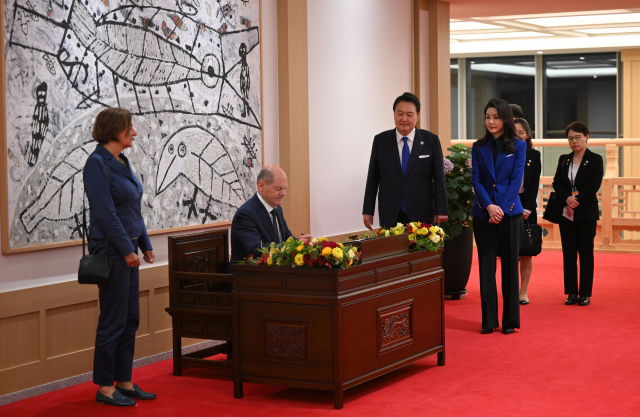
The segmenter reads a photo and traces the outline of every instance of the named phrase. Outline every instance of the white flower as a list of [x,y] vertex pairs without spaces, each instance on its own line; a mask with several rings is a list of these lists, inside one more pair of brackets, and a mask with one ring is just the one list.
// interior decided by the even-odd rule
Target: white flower
[[348,252],[348,256],[351,260],[352,259],[355,257],[355,254],[351,248]]
[[440,235],[436,234],[433,234],[428,238],[435,243],[438,243],[441,239]]

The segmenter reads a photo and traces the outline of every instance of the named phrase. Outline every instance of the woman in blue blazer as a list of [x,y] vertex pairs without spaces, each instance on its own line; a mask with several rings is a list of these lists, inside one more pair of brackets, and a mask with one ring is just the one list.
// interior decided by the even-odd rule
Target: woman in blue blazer
[[84,184],[89,204],[90,219],[89,240],[89,250],[91,254],[104,254],[106,247],[111,263],[112,285],[99,285],[100,313],[97,330],[94,355],[93,382],[99,386],[95,401],[116,406],[129,406],[136,405],[135,399],[155,399],[155,394],[147,393],[131,382],[135,337],[139,322],[139,266],[138,247],[144,254],[144,260],[149,263],[154,262],[154,254],[141,213],[142,186],[133,173],[128,160],[121,151],[131,146],[136,132],[132,125],[130,112],[122,108],[110,108],[102,111],[96,118],[92,134],[93,139],[99,144],[88,158],[83,171]]
[[482,334],[488,334],[498,327],[498,305],[496,279],[496,253],[499,246],[501,255],[503,307],[502,325],[503,333],[508,334],[513,333],[515,328],[520,328],[519,309],[519,273],[518,262],[521,233],[523,226],[523,209],[518,195],[522,183],[526,152],[526,144],[516,134],[511,108],[503,99],[491,99],[485,108],[486,135],[474,143],[472,150],[472,181],[476,198],[472,210],[474,222],[474,235],[478,252],[482,313]]

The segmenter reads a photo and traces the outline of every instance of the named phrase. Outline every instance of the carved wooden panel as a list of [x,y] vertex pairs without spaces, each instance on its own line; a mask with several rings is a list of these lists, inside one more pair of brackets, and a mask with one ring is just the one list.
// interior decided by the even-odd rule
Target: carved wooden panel
[[412,342],[412,306],[413,300],[411,299],[400,303],[377,309],[378,353],[380,354],[408,343]]
[[264,336],[264,358],[303,360],[307,360],[307,345],[306,341],[307,335],[307,326],[305,322],[293,323],[269,322],[264,322],[263,326]]
[[203,252],[201,253],[197,253],[193,254],[193,271],[197,273],[209,273],[209,252]]

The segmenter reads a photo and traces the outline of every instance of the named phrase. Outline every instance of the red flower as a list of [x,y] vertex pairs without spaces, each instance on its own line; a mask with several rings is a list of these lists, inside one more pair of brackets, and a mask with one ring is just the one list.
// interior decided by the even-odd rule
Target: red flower
[[338,246],[336,242],[332,241],[324,241],[321,243],[322,247],[322,248],[329,247],[332,249],[336,248]]
[[411,241],[409,247],[410,250],[412,250],[416,248],[417,244],[417,242],[415,241]]
[[254,258],[253,254],[249,254],[244,260],[245,264],[247,263]]

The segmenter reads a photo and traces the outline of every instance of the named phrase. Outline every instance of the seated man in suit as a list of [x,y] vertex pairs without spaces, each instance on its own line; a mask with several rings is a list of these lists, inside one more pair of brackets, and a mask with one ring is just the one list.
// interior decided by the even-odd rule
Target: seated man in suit
[[415,221],[431,224],[445,222],[448,218],[448,203],[442,150],[438,136],[426,130],[415,128],[420,116],[420,103],[417,97],[410,93],[405,93],[395,100],[393,107],[396,128],[380,133],[374,137],[365,191],[363,210],[363,222],[368,229],[372,229],[374,211],[377,196],[380,225],[386,228],[394,227],[398,223],[404,224]]
[[[288,183],[286,174],[281,168],[275,165],[268,165],[259,172],[257,179],[257,193],[239,208],[233,218],[231,232],[231,260],[228,273],[232,273],[232,265],[243,260],[250,254],[257,256],[259,248],[269,246],[271,242],[281,243],[292,235],[283,216],[283,211],[280,206],[286,193]],[[307,240],[310,236],[302,236],[302,240]]]

